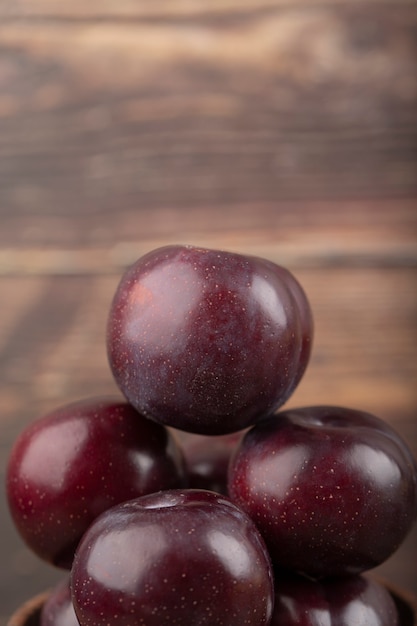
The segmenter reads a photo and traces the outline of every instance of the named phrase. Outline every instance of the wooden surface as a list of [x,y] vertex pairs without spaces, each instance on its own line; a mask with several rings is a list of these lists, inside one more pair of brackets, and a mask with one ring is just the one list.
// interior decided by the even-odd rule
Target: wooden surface
[[[63,3],[52,0],[0,1],[0,391],[0,469],[2,482],[9,448],[25,424],[60,404],[87,396],[116,391],[106,360],[104,337],[108,306],[123,269],[148,249],[168,243],[192,243],[258,254],[288,266],[301,281],[311,301],[317,327],[311,365],[289,404],[335,403],[366,409],[389,421],[404,436],[417,457],[417,191],[417,98],[416,51],[417,5],[413,2],[278,2],[177,0]],[[0,503],[0,624],[20,603],[62,576],[30,555],[11,525],[2,488]],[[417,529],[381,571],[393,582],[417,593]]]
[[122,207],[176,206],[296,198],[403,196],[414,195],[417,187],[416,142],[417,74],[415,70],[416,52],[417,2],[309,2],[306,8],[299,2],[207,2],[162,0],[150,3],[113,0],[103,3],[0,0],[0,86],[0,147],[4,164],[0,181],[2,205],[33,214],[42,205],[51,213],[118,210]]

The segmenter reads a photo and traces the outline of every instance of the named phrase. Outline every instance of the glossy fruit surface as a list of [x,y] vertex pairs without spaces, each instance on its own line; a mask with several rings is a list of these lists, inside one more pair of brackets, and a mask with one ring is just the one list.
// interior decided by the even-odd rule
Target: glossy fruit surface
[[191,626],[268,626],[271,617],[274,591],[269,557],[259,533],[250,518],[224,496],[203,490],[176,490],[149,495],[120,505],[105,513],[93,523],[83,538],[76,553],[71,579],[74,607],[81,626]]
[[217,436],[189,435],[182,443],[182,447],[187,468],[188,484],[190,488],[204,489],[227,495],[228,466],[231,456],[239,441],[242,435],[238,433]]
[[164,427],[141,416],[127,403],[107,398],[97,398],[65,406],[30,424],[16,441],[10,456],[7,471],[7,492],[10,509],[15,525],[30,548],[42,558],[60,567],[70,568],[78,541],[92,521],[103,511],[120,502],[161,489],[177,488],[186,485],[186,472],[182,454],[172,435]]
[[80,626],[74,610],[72,602],[69,580],[65,579],[53,588],[42,608],[40,615],[40,626]]
[[399,618],[397,609],[393,599],[388,591],[378,582],[359,575],[328,579],[321,582],[313,581],[290,573],[286,573],[276,578],[276,590],[274,611],[271,626],[400,626]]
[[398,548],[415,521],[417,513],[417,486],[416,465],[408,448],[388,424],[369,414],[345,408],[324,406],[287,410],[257,424],[246,434],[233,457],[229,472],[229,496],[250,515],[260,530],[268,546],[274,565],[303,573],[315,578],[333,575],[358,573],[379,565]]
[[107,342],[110,365],[116,381],[124,395],[141,412],[159,422],[190,432],[213,435],[239,431],[256,422],[260,416],[271,413],[288,399],[301,378],[310,356],[313,327],[310,308],[304,292],[294,277],[285,269],[265,259],[232,253],[186,246],[168,246],[153,251],[138,260],[123,276],[114,297],[109,316]]

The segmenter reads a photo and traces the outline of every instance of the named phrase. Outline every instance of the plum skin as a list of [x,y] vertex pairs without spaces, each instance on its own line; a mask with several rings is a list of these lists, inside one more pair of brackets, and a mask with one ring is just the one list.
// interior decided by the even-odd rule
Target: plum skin
[[107,334],[107,346],[109,363],[116,382],[128,401],[145,415],[161,423],[186,431],[210,435],[219,435],[241,430],[256,422],[260,416],[272,413],[288,399],[301,379],[310,357],[313,329],[311,309],[304,291],[289,271],[265,259],[228,252],[176,245],[157,249],[143,256],[126,271],[119,284],[110,307]]
[[187,486],[186,468],[181,448],[172,434],[163,426],[155,423],[138,414],[136,410],[123,400],[105,397],[84,400],[61,407],[28,425],[16,440],[8,460],[6,486],[9,508],[16,527],[28,546],[41,558],[58,567],[70,570],[77,544],[90,523],[102,512],[120,502],[158,490]]
[[321,626],[325,624],[336,626],[400,626],[398,610],[392,597],[388,590],[377,581],[360,575],[326,579],[322,581],[313,581],[290,572],[286,572],[276,576],[275,583],[276,590],[273,616],[270,626]]
[[101,515],[86,532],[77,550],[71,576],[71,584],[74,608],[81,626],[127,626],[134,625],[159,626],[217,625],[228,626],[268,626],[272,613],[274,589],[270,559],[261,536],[250,518],[227,498],[210,491],[189,489],[158,492],[117,506]]
[[260,530],[268,547],[274,566],[300,572],[317,579],[325,577],[359,573],[375,567],[391,556],[405,538],[415,521],[417,514],[417,477],[416,464],[407,446],[388,424],[367,413],[340,407],[319,406],[285,410],[256,424],[244,437],[234,454],[229,467],[228,495],[251,516]]
[[242,432],[216,436],[195,435],[191,434],[182,438],[181,442],[187,469],[188,485],[191,488],[204,489],[227,495],[227,488],[228,470],[230,459],[234,450],[243,434]]
[[69,579],[65,578],[56,585],[51,591],[42,607],[40,615],[40,626],[80,626],[73,607]]

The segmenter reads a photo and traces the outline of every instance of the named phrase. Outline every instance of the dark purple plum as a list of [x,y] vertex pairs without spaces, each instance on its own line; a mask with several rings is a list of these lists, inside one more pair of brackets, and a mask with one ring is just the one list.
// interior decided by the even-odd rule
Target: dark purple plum
[[252,517],[263,535],[275,566],[303,573],[313,578],[359,573],[379,565],[395,552],[405,538],[417,517],[417,475],[415,462],[407,446],[388,424],[365,412],[340,407],[318,406],[283,411],[258,423],[244,437],[234,454],[229,467],[228,492],[231,498]]
[[70,587],[68,579],[64,579],[53,588],[41,609],[40,618],[40,626],[80,626],[74,610],[72,600]]
[[272,571],[268,554],[261,536],[250,518],[227,498],[213,492],[201,490],[174,490],[149,495],[117,506],[101,515],[90,527],[79,544],[72,571],[71,582],[74,607],[81,626],[191,626],[267,626],[271,619],[274,593]]
[[228,469],[230,458],[242,435],[238,433],[216,436],[192,435],[188,435],[182,443],[183,450],[187,468],[188,476],[188,486],[191,488],[204,489],[227,495],[227,485]]
[[78,541],[92,521],[102,512],[118,503],[155,491],[186,486],[186,470],[182,452],[174,437],[165,427],[143,417],[126,402],[107,398],[95,398],[63,407],[32,423],[23,431],[12,449],[7,468],[7,491],[9,506],[15,525],[30,548],[40,557],[57,566],[70,569]]
[[360,575],[328,579],[316,582],[289,572],[276,578],[275,587],[276,587],[274,612],[270,626],[400,626],[399,615],[394,601],[388,590],[378,582]]
[[158,422],[186,431],[209,435],[219,435],[241,430],[253,424],[262,416],[272,413],[288,399],[301,379],[310,357],[313,329],[311,310],[304,291],[289,271],[265,259],[228,252],[176,245],[157,249],[142,257],[126,271],[117,288],[109,314],[107,340],[109,361],[115,380],[128,401],[142,413]]

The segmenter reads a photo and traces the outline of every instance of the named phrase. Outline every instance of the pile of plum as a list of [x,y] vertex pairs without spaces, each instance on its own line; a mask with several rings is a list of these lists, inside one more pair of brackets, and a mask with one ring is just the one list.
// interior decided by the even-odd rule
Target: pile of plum
[[30,424],[17,439],[10,456],[7,473],[7,492],[11,515],[26,544],[42,559],[68,572],[61,583],[51,593],[42,610],[40,626],[213,626],[398,626],[399,619],[393,598],[382,584],[364,574],[390,557],[404,540],[417,518],[417,467],[408,446],[386,422],[359,409],[327,405],[280,410],[299,384],[310,358],[313,332],[312,314],[304,290],[289,271],[263,258],[179,245],[160,248],[142,257],[123,274],[110,308],[107,337],[109,364],[122,396],[87,399],[58,409]]

